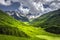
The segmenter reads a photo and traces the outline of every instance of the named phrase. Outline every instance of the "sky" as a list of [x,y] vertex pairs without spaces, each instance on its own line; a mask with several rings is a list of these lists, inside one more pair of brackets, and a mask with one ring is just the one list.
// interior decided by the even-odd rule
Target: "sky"
[[45,13],[59,9],[60,9],[60,0],[0,0],[0,9],[6,11],[10,11],[10,10],[14,11],[15,10],[20,11],[25,14],[31,13],[32,14],[36,14],[40,13],[41,15]]

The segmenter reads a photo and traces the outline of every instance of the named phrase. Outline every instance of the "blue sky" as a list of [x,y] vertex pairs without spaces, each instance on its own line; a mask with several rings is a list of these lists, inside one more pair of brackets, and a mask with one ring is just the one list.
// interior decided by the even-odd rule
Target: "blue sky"
[[18,9],[19,6],[20,8],[20,3],[18,2],[12,2],[12,4],[8,6],[0,4],[0,9],[5,10],[3,11],[14,10]]

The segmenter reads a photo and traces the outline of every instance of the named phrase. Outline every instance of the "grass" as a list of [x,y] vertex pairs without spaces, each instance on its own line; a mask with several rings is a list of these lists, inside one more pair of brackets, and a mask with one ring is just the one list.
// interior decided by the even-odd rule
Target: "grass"
[[[29,23],[28,22],[24,22],[24,23],[15,19],[10,16],[9,16],[3,12],[1,10],[0,12],[0,40],[56,40],[60,40],[60,33],[59,35],[47,32],[41,28],[40,27],[36,27],[29,25]],[[19,35],[21,36],[16,36]],[[56,39],[54,39],[54,38],[55,38]]]
[[[11,40],[14,39],[15,40],[14,38],[16,38],[16,40],[54,40],[60,40],[60,35],[53,34],[45,32],[44,30],[39,28],[40,29],[36,28],[32,27],[33,28],[29,27],[24,27],[21,29],[25,31],[24,32],[30,36],[30,38],[22,37],[9,36],[5,35],[0,35],[0,39],[2,36],[2,38],[6,38],[7,40]],[[20,29],[20,28],[19,27],[19,29]],[[4,36],[6,37],[3,37]],[[54,38],[55,38],[56,39],[54,39]],[[4,40],[4,39],[3,39],[3,40]]]

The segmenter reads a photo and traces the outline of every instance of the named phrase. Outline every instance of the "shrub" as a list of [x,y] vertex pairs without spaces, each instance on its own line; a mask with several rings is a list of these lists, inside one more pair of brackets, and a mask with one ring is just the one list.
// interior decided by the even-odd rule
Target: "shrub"
[[15,36],[26,37],[28,37],[27,34],[26,34],[22,31],[17,28],[18,27],[12,27],[4,25],[6,26],[4,26],[0,25],[0,34],[10,35]]
[[52,33],[56,34],[60,34],[60,27],[51,26],[53,27],[49,27],[45,29],[46,31]]

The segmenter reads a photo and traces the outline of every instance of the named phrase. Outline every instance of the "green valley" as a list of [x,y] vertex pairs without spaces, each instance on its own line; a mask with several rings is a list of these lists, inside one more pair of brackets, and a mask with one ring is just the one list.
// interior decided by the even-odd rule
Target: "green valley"
[[[59,24],[60,22],[59,22],[59,18],[60,17],[59,14],[60,12],[59,12],[60,10],[54,11],[54,12],[50,12],[49,14],[45,14],[40,17],[38,19],[34,19],[32,22],[30,22],[30,24],[28,22],[25,23],[21,21],[19,21],[10,16],[5,13],[3,11],[0,10],[0,40],[60,40],[60,34],[54,34],[54,33],[50,33],[50,32],[48,32],[44,29],[49,28],[51,26],[52,27],[52,26],[55,26],[55,25],[57,26],[60,27]],[[46,23],[49,23],[46,25]],[[55,22],[56,22],[56,25]],[[58,18],[56,19],[56,18]],[[57,15],[57,16],[56,16]],[[51,23],[52,23],[52,24]],[[49,29],[48,29],[49,30]],[[60,30],[60,29],[59,29]],[[60,31],[59,31],[60,32]]]

